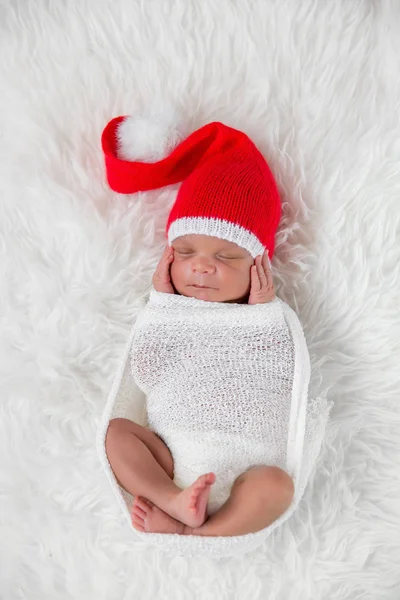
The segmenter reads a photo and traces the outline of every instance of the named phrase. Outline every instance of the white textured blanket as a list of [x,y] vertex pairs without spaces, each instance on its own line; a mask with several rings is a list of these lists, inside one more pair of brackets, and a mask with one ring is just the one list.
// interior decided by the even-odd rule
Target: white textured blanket
[[[261,544],[272,531],[293,513],[302,495],[321,443],[328,411],[325,400],[308,398],[310,370],[309,357],[302,329],[294,311],[278,298],[267,304],[252,305],[209,302],[182,296],[157,292],[153,288],[149,301],[133,326],[129,352],[123,367],[124,379],[118,373],[116,384],[107,404],[98,440],[100,457],[114,490],[126,503],[120,503],[130,522],[131,497],[117,486],[106,457],[104,441],[109,420],[116,417],[127,416],[147,426],[158,434],[168,446],[174,459],[175,481],[181,487],[187,487],[201,474],[212,470],[217,476],[211,491],[208,511],[213,514],[227,499],[234,481],[242,472],[256,465],[276,465],[286,470],[295,481],[295,498],[286,513],[264,530],[244,536],[210,537],[151,534],[142,534],[148,541],[158,543],[164,550],[193,555],[222,556],[244,553]],[[138,386],[146,396],[145,406],[141,396],[135,393]]]

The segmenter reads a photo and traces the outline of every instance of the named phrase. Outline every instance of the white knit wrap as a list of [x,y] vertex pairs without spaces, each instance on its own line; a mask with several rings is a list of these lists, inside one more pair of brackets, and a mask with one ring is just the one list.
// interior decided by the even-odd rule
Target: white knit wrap
[[290,307],[277,298],[271,303],[255,305],[208,302],[177,295],[160,293],[152,290],[148,302],[134,324],[123,362],[108,401],[99,436],[100,456],[110,481],[130,522],[131,496],[119,488],[108,463],[104,442],[109,420],[116,417],[125,417],[147,426],[158,434],[168,446],[174,459],[174,480],[181,488],[189,485],[202,473],[213,471],[216,475],[209,502],[209,513],[215,512],[228,498],[232,485],[239,474],[256,465],[276,465],[286,470],[295,482],[295,495],[291,506],[279,519],[262,531],[242,536],[212,537],[135,533],[169,550],[180,554],[224,556],[246,552],[261,544],[272,531],[292,514],[302,495],[311,469],[318,453],[327,417],[327,405],[321,398],[310,402],[307,394],[310,375],[310,362],[302,329],[296,315]]

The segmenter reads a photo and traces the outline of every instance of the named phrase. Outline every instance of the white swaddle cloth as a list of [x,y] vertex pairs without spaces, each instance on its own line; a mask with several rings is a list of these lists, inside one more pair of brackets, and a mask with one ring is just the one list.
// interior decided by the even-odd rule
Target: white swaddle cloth
[[147,396],[148,427],[159,435],[169,448],[174,459],[176,483],[183,488],[189,486],[201,474],[212,471],[216,474],[216,481],[211,489],[209,512],[215,512],[228,498],[232,484],[240,474],[254,465],[271,464],[285,467],[287,436],[294,365],[293,344],[279,300],[263,305],[236,305],[201,301],[181,296],[152,292],[147,306],[137,320],[132,343],[131,365],[133,378]]
[[135,533],[178,553],[223,556],[246,552],[260,544],[274,528],[288,518],[298,504],[317,454],[325,427],[327,412],[326,402],[320,399],[309,402],[307,393],[310,375],[309,357],[302,329],[296,315],[290,307],[277,298],[270,303],[254,305],[209,302],[152,290],[149,300],[134,324],[121,370],[117,377],[106,408],[99,437],[99,450],[103,465],[128,517],[132,498],[117,485],[106,456],[104,442],[109,420],[116,417],[125,417],[147,426],[161,437],[169,448],[174,460],[174,481],[182,488],[191,484],[199,475],[211,471],[216,474],[216,481],[211,490],[208,510],[210,514],[219,509],[229,496],[232,485],[237,477],[253,465],[276,465],[286,470],[294,480],[295,494],[291,507],[265,530],[244,536],[212,537]]

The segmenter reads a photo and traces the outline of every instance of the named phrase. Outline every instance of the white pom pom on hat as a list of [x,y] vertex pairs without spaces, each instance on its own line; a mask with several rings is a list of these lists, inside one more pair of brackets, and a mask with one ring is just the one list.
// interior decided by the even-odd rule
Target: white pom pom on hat
[[118,126],[116,131],[118,154],[121,159],[129,161],[144,161],[150,163],[154,163],[168,156],[184,137],[184,133],[179,127],[179,118],[176,110],[168,107],[161,110],[151,110],[144,113],[125,117]]

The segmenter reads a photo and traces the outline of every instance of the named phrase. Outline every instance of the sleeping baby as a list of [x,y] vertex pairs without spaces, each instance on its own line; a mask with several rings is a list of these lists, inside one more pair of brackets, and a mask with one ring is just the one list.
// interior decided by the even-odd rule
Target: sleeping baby
[[109,185],[121,193],[143,191],[182,182],[167,222],[167,246],[155,272],[148,302],[135,321],[129,355],[130,375],[146,397],[146,427],[125,417],[110,418],[105,437],[106,454],[117,484],[134,497],[131,513],[132,526],[140,532],[174,534],[185,536],[245,536],[269,527],[294,504],[303,450],[310,362],[302,330],[295,313],[275,295],[270,260],[274,252],[275,236],[281,212],[277,185],[263,156],[244,133],[215,122],[202,127],[172,149],[166,158],[148,163],[128,160],[118,151],[118,129],[123,119],[117,118],[106,127],[102,139]]

